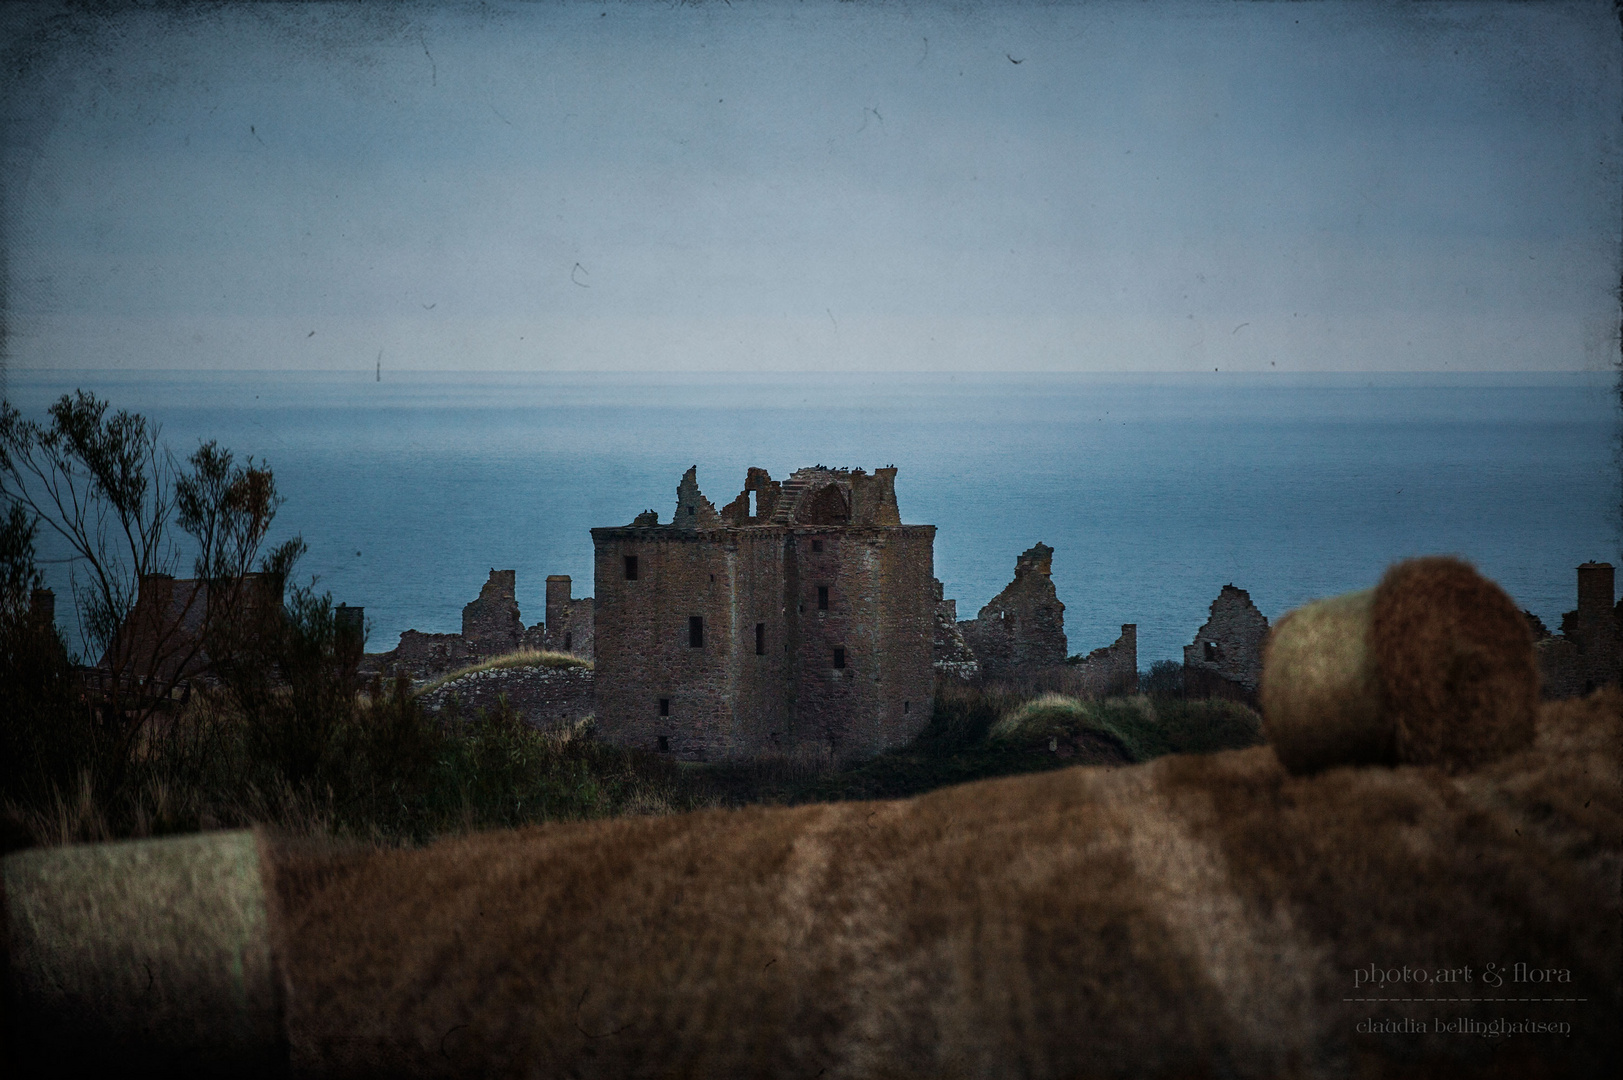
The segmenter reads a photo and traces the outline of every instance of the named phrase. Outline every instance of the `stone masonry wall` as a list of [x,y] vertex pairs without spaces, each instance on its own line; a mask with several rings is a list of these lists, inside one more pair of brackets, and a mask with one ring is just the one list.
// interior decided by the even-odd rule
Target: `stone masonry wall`
[[1136,693],[1138,689],[1138,665],[1136,647],[1136,624],[1122,624],[1120,637],[1113,644],[1092,651],[1079,661],[1069,663],[1078,691],[1086,696],[1095,697]]
[[1218,679],[1234,684],[1243,692],[1240,696],[1255,696],[1261,680],[1263,650],[1269,630],[1268,621],[1255,606],[1246,590],[1226,584],[1212,604],[1207,622],[1201,626],[1193,642],[1184,648],[1185,690],[1195,695],[1236,696],[1224,691]]
[[557,610],[559,621],[556,646],[545,621],[525,629],[515,595],[516,571],[492,569],[477,598],[463,607],[461,634],[424,633],[416,630],[404,631],[396,648],[384,653],[366,653],[358,667],[362,674],[379,674],[389,677],[402,673],[418,681],[434,678],[464,666],[521,649],[567,651],[583,659],[591,660],[593,643],[592,598],[569,599],[569,577],[548,578],[549,601],[553,601],[561,583],[562,598],[548,607]]
[[449,682],[422,696],[420,700],[428,710],[437,714],[444,712],[454,704],[461,718],[471,718],[476,710],[491,711],[504,699],[522,721],[534,727],[545,729],[564,728],[593,714],[594,706],[594,682],[592,669],[588,667],[552,667],[536,666],[496,668],[471,673]]
[[[733,655],[727,553],[704,532],[643,526],[616,530],[594,530],[596,621],[595,653],[598,730],[606,740],[691,761],[717,760],[730,756],[732,721],[730,670]],[[698,644],[690,637],[690,619],[699,619]],[[636,559],[635,577],[629,576],[626,559]]]
[[593,599],[589,597],[581,599],[572,598],[572,579],[566,575],[549,575],[546,581],[546,601],[544,647],[551,651],[570,653],[588,660],[593,659],[594,637]]
[[1064,605],[1059,601],[1051,578],[1052,548],[1041,542],[1018,557],[1013,581],[981,610],[976,619],[958,622],[962,635],[975,656],[985,678],[1008,678],[1065,662],[1068,643],[1064,631]]
[[1590,562],[1578,567],[1578,607],[1562,616],[1560,634],[1546,636],[1534,642],[1540,669],[1542,695],[1549,700],[1583,696],[1600,686],[1619,682],[1623,677],[1623,604],[1614,604],[1615,572],[1611,564]]
[[[799,470],[781,485],[753,468],[739,497],[718,513],[699,490],[694,469],[682,478],[674,522],[662,527],[655,514],[642,514],[632,526],[593,530],[598,731],[607,739],[693,761],[786,757],[824,762],[852,760],[910,740],[928,720],[933,692],[933,527],[883,524],[896,516],[891,469],[868,473],[820,469]],[[702,629],[702,640],[691,636],[694,618]],[[626,560],[637,560],[634,578]]]
[[516,570],[492,570],[478,597],[462,609],[462,636],[475,651],[486,656],[500,655],[517,649],[524,630],[515,594]]
[[968,680],[976,677],[980,670],[979,664],[958,626],[956,600],[944,598],[943,584],[937,579],[933,584],[935,603],[933,634],[933,668],[938,673]]

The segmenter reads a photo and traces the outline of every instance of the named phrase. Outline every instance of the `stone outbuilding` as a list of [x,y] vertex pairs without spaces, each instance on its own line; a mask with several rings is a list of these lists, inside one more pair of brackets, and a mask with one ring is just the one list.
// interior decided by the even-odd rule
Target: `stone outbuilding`
[[1269,630],[1269,622],[1252,601],[1247,591],[1236,587],[1232,583],[1224,586],[1210,607],[1209,618],[1199,629],[1193,642],[1184,648],[1184,692],[1192,697],[1229,697],[1255,704],[1262,674],[1264,648]]
[[750,468],[740,495],[719,510],[701,493],[693,467],[678,485],[675,516],[665,525],[649,510],[627,526],[593,529],[597,730],[606,739],[692,762],[778,757],[821,762],[853,761],[911,741],[930,718],[933,695],[932,645],[936,607],[933,570],[934,525],[903,525],[896,505],[895,468],[840,470],[818,467],[797,470],[781,483],[760,468]]

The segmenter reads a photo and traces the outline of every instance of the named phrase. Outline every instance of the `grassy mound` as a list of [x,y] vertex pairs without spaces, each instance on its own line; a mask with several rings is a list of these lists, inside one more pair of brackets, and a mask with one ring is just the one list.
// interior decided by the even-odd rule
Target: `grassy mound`
[[1052,750],[1064,744],[1101,741],[1119,748],[1129,761],[1140,762],[1171,753],[1201,753],[1262,743],[1259,714],[1239,703],[1222,700],[1153,699],[1142,695],[1089,702],[1059,694],[1046,694],[1008,711],[989,729],[988,740],[1032,748],[1046,741]]
[[559,669],[564,668],[578,668],[593,669],[593,663],[572,654],[551,651],[522,649],[476,663],[438,677],[418,688],[416,692],[420,695],[430,693],[457,679],[481,672],[506,668],[542,667]]

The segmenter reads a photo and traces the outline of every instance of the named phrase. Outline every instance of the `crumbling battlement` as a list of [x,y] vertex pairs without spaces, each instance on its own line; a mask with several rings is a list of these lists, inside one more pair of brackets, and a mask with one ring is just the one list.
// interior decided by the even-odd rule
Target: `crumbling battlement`
[[1053,549],[1041,542],[1017,557],[1014,580],[981,610],[976,619],[960,621],[957,626],[979,663],[982,675],[991,678],[1010,678],[1032,670],[1065,663],[1068,643],[1064,631],[1064,605],[1059,601],[1051,576]]
[[1269,631],[1269,622],[1252,601],[1248,592],[1231,584],[1225,585],[1210,607],[1208,620],[1199,628],[1193,642],[1184,648],[1184,690],[1191,697],[1218,696],[1255,703],[1262,672],[1263,651]]
[[627,526],[594,529],[596,611],[594,616],[598,730],[606,739],[692,761],[739,760],[775,756],[825,762],[854,760],[909,741],[928,720],[933,694],[933,526],[902,526],[894,493],[895,468],[839,470],[818,467],[794,471],[782,484],[752,467],[740,495],[718,512],[700,490],[695,466],[681,478],[673,520],[664,526],[650,510]]
[[1541,677],[1541,693],[1547,700],[1584,696],[1598,687],[1623,681],[1623,602],[1614,604],[1615,572],[1610,563],[1587,562],[1577,568],[1578,607],[1562,616],[1560,633],[1538,637],[1543,624],[1531,619]]
[[[864,469],[838,470],[817,466],[796,470],[780,485],[764,469],[749,468],[741,494],[720,512],[721,521],[731,527],[810,525],[848,525],[901,526],[894,487],[896,468],[882,468],[869,475]],[[697,495],[696,469],[690,469],[679,489],[679,502],[674,525],[687,528],[687,520],[703,522],[702,497]]]

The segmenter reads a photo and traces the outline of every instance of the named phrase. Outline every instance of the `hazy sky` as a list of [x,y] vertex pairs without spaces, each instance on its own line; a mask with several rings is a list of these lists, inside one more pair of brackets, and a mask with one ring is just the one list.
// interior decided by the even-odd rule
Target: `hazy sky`
[[1573,4],[1085,3],[1073,6],[724,1],[704,4],[233,5],[78,16],[56,5],[1,8],[6,353],[12,370],[100,367],[365,369],[451,369],[1599,370],[1616,362],[1623,193],[1623,49],[1611,0]]

